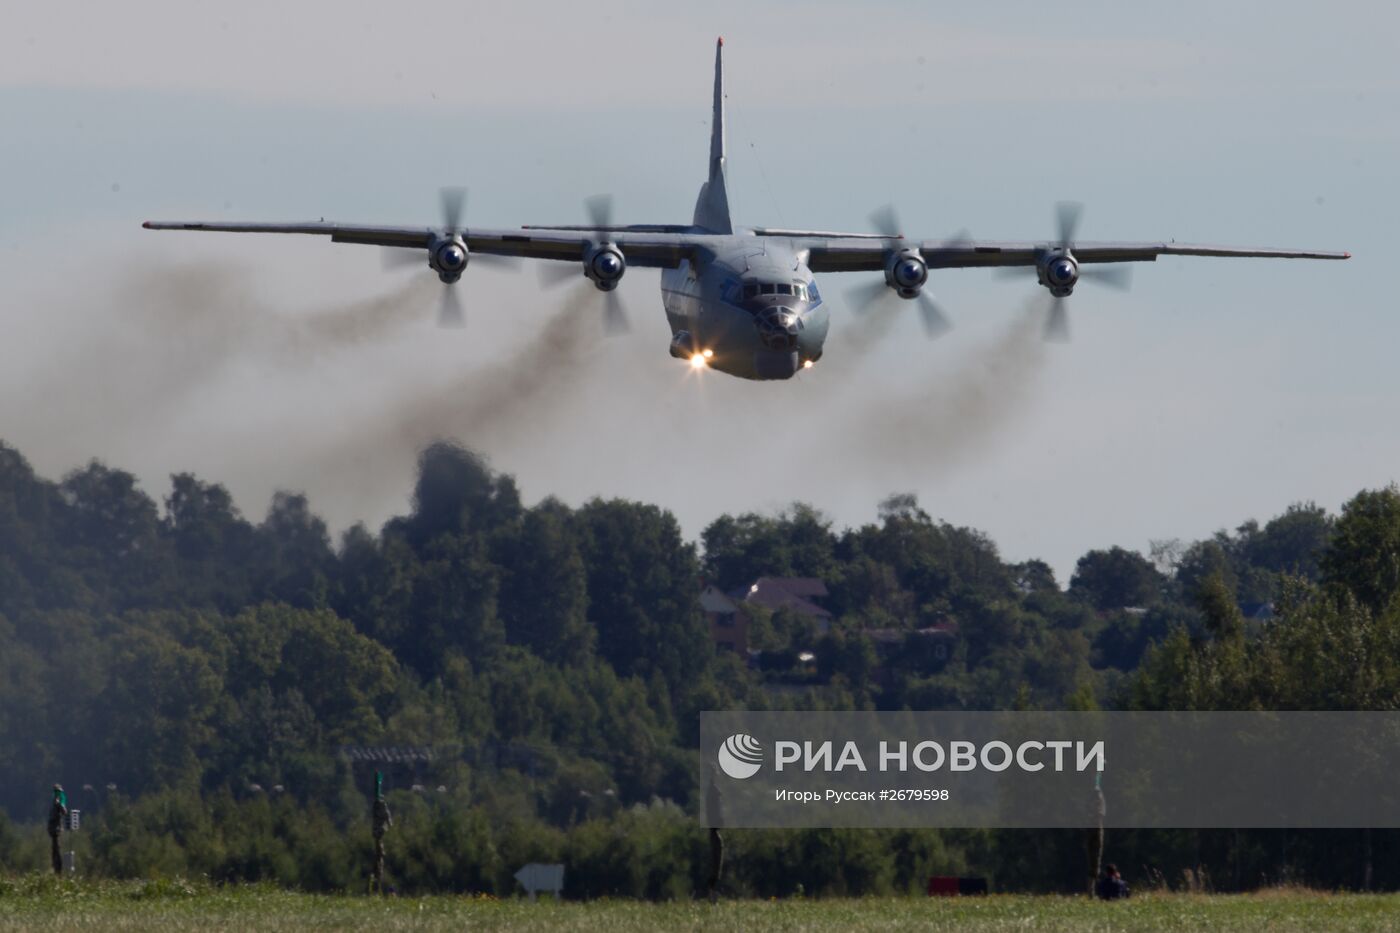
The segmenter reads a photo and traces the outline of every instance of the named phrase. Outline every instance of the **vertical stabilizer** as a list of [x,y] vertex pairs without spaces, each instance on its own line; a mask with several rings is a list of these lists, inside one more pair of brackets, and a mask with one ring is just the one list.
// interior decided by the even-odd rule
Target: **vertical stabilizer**
[[716,47],[712,123],[708,179],[702,187],[696,206],[693,223],[697,226],[716,233],[732,233],[725,170],[725,142],[723,64],[723,38],[719,37]]

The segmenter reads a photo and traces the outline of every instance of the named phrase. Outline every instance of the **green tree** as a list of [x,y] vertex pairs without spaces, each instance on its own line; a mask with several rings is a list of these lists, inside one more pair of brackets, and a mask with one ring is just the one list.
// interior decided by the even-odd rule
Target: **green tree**
[[171,544],[177,564],[178,585],[170,600],[197,606],[212,606],[227,612],[236,611],[252,599],[252,578],[256,555],[256,531],[240,514],[227,489],[219,484],[205,483],[188,473],[172,475],[172,489],[165,501],[164,531]]
[[103,762],[120,785],[143,791],[193,782],[201,775],[200,761],[216,737],[219,708],[224,688],[223,672],[206,652],[182,645],[155,627],[134,626],[110,640],[111,678],[99,699],[97,735],[102,736]]
[[592,500],[577,513],[580,543],[588,575],[589,617],[597,631],[598,652],[623,676],[659,671],[675,691],[682,691],[703,671],[713,653],[697,601],[699,568],[694,546],[684,542],[674,516],[657,508],[618,500]]
[[1102,610],[1148,606],[1159,600],[1165,580],[1154,565],[1139,553],[1115,546],[1107,550],[1090,551],[1078,560],[1070,585],[1070,593],[1086,600],[1096,608]]
[[1350,591],[1361,604],[1378,613],[1390,605],[1400,587],[1400,488],[1392,485],[1383,489],[1363,491],[1344,505],[1330,545],[1321,562],[1323,578],[1334,589]]
[[502,569],[498,611],[509,641],[526,647],[539,656],[555,663],[579,662],[592,651],[595,631],[588,621],[588,577],[567,509],[557,502],[547,502],[525,512],[519,523],[500,529],[493,539],[491,551],[493,562]]
[[1246,545],[1246,555],[1251,564],[1277,574],[1287,574],[1313,581],[1320,579],[1321,573],[1320,561],[1332,537],[1335,521],[1323,508],[1311,502],[1291,504],[1284,513],[1268,522]]
[[304,608],[322,608],[328,604],[333,558],[325,522],[312,512],[305,495],[279,492],[274,495],[266,517],[256,532],[259,573],[258,587],[262,598],[284,602]]

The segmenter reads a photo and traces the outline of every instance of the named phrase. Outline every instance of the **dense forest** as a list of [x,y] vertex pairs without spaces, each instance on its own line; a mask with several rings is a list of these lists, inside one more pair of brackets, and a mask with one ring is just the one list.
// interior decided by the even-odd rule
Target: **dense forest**
[[[1396,709],[1400,696],[1400,490],[1361,491],[1336,517],[1308,503],[1196,542],[1155,541],[1147,555],[1117,547],[1087,552],[1063,585],[1044,562],[1006,563],[986,535],[934,519],[908,494],[885,499],[868,525],[836,530],[817,508],[797,503],[778,515],[721,515],[692,543],[665,509],[624,500],[524,505],[513,482],[462,448],[441,442],[422,452],[410,511],[377,531],[356,525],[334,541],[303,495],[277,494],[260,522],[244,517],[221,485],[179,473],[158,503],[129,474],[95,461],[56,482],[37,476],[20,453],[0,443],[0,868],[25,872],[47,864],[47,787],[60,780],[85,818],[73,841],[83,871],[116,876],[204,875],[214,880],[268,880],[312,890],[363,890],[368,869],[370,774],[383,770],[396,823],[388,838],[390,879],[403,890],[514,893],[513,872],[528,861],[565,862],[568,896],[689,897],[703,889],[709,849],[697,821],[698,712],[705,709]],[[765,896],[920,891],[928,874],[982,874],[998,889],[1080,890],[1084,863],[1081,836],[1061,831],[730,831],[725,891]],[[1239,832],[1109,832],[1107,854],[1134,883],[1205,884],[1225,890],[1288,881],[1343,887],[1400,887],[1400,837],[1393,832]],[[811,577],[825,582],[829,626],[789,610],[754,611],[749,651],[717,651],[698,597],[703,586],[739,591],[761,577]],[[924,632],[950,634],[935,656]]]

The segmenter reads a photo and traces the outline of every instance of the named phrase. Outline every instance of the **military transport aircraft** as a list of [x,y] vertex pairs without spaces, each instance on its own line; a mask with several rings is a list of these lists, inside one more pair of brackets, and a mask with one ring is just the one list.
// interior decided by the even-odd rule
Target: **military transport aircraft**
[[[558,270],[584,276],[604,294],[605,321],[613,330],[626,326],[616,288],[629,265],[660,268],[662,298],[672,334],[670,353],[698,369],[710,368],[748,379],[785,379],[820,360],[829,325],[828,304],[814,281],[814,273],[866,272],[883,274],[855,295],[859,307],[897,296],[919,307],[927,331],[935,336],[949,327],[947,316],[925,289],[931,269],[1002,266],[1032,276],[1053,296],[1045,336],[1062,337],[1067,333],[1064,301],[1082,279],[1124,288],[1129,262],[1154,261],[1159,255],[1347,259],[1350,253],[1146,242],[1083,242],[1075,240],[1078,206],[1060,205],[1058,238],[1050,241],[982,241],[963,236],[941,241],[905,239],[892,208],[871,215],[877,232],[864,234],[734,226],[727,197],[721,37],[716,48],[709,168],[690,225],[613,225],[607,198],[588,201],[591,224],[491,230],[463,225],[463,191],[445,189],[441,227],[356,225],[321,221],[305,223],[146,222],[149,229],[312,234],[329,236],[333,241],[395,248],[391,253],[426,262],[446,286],[454,285],[472,260],[523,257],[575,264]],[[460,322],[461,310],[450,286],[443,294],[442,322]]]

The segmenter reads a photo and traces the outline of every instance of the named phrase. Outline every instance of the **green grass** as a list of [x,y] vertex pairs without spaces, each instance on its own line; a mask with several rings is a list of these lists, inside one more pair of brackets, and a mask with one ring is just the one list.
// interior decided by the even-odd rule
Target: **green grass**
[[265,886],[214,887],[177,881],[137,882],[66,882],[41,875],[0,880],[0,930],[143,930],[162,931],[271,930],[571,930],[624,933],[658,930],[809,931],[839,930],[1078,931],[1216,930],[1227,931],[1400,930],[1400,895],[1352,895],[1290,890],[1241,895],[1146,894],[1126,902],[1098,903],[1085,898],[1013,895],[958,899],[896,898],[809,900],[650,903],[626,901],[568,903],[464,897],[380,898],[299,894]]

